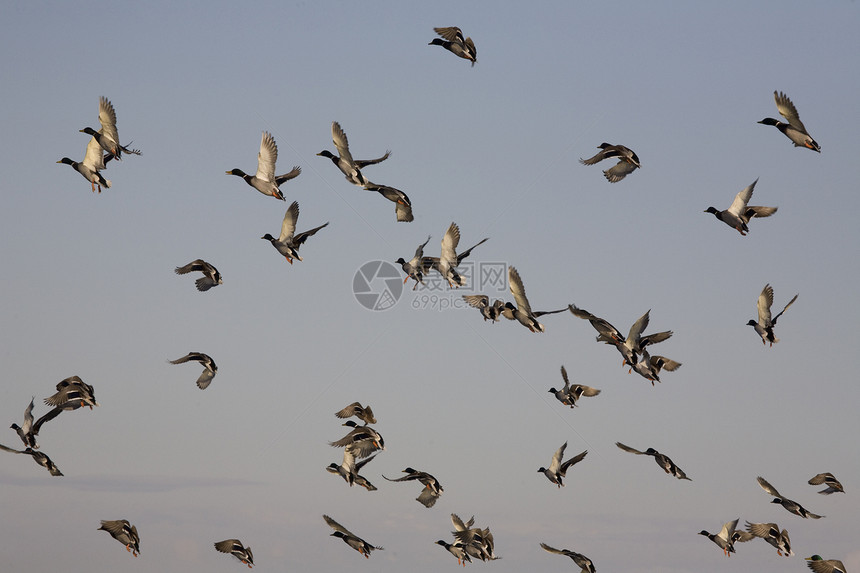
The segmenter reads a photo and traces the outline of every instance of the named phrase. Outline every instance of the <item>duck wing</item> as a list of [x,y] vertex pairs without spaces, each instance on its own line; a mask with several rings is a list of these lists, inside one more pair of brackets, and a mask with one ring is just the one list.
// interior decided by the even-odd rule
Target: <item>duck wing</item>
[[106,150],[116,155],[116,147],[120,147],[118,132],[116,125],[117,122],[115,110],[111,102],[102,95],[99,101],[99,121],[101,125],[100,133],[114,144],[115,149]]
[[463,45],[465,44],[465,40],[459,27],[434,27],[434,31],[445,40]]
[[528,315],[532,315],[529,302],[527,298],[522,280],[516,268],[511,266],[508,273],[509,283],[509,287],[518,308],[520,310]]
[[779,112],[788,122],[793,127],[804,133],[808,134],[800,118],[795,106],[788,96],[781,92],[774,91],[774,96],[776,105]]
[[341,159],[353,166],[357,167],[350,153],[348,140],[346,135],[337,121],[333,121],[331,128],[332,139],[335,146]]
[[634,448],[628,446],[620,442],[616,442],[616,446],[623,450],[627,452],[632,453],[639,455],[649,455],[645,453],[647,452],[640,451]]
[[796,294],[788,303],[781,312],[780,312],[775,316],[772,319],[771,324],[776,325],[778,319],[796,300],[798,296],[798,294]]
[[272,135],[268,132],[264,131],[261,138],[260,150],[258,154],[258,162],[256,178],[274,183],[275,179],[275,167],[278,155],[278,149],[275,141]]
[[775,497],[780,498],[784,498],[770,483],[766,481],[763,477],[759,476],[757,480],[759,484],[766,492]]
[[603,172],[607,180],[612,183],[619,182],[636,169],[637,165],[631,163],[624,159],[623,159],[614,166]]
[[559,475],[565,476],[568,468],[584,459],[588,452],[587,450],[562,463],[558,471]]
[[564,452],[567,446],[567,442],[565,442],[553,455],[551,463],[549,467],[549,471],[553,473],[559,473],[559,470],[562,464],[562,460]]
[[297,201],[294,201],[288,208],[285,213],[282,223],[282,226],[278,241],[282,243],[288,241],[293,238],[300,209]]
[[757,303],[758,323],[762,326],[766,328],[772,325],[771,314],[771,307],[773,303],[773,288],[768,284],[766,284],[759,296]]
[[754,182],[739,192],[734,199],[727,211],[735,216],[740,217],[746,212],[748,203],[752,196],[753,192],[758,180],[758,177]]

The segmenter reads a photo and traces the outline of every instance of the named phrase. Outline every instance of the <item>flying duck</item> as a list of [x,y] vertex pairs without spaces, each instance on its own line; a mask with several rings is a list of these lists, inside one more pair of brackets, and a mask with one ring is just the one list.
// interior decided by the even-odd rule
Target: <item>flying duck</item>
[[591,559],[582,554],[566,549],[557,549],[542,542],[540,542],[540,546],[546,551],[552,553],[567,556],[571,558],[577,566],[581,568],[581,573],[595,573],[596,569]]
[[221,285],[223,283],[221,274],[214,266],[201,259],[197,259],[183,266],[175,268],[175,273],[181,275],[197,271],[202,272],[204,276],[196,280],[196,286],[198,291],[204,292],[215,286]]
[[25,454],[31,456],[36,463],[47,469],[52,476],[62,476],[64,475],[47,455],[40,451],[36,451],[29,447],[22,451],[0,444],[0,449],[11,453],[20,454]]
[[198,362],[205,368],[197,380],[197,385],[201,390],[207,388],[210,384],[217,372],[218,368],[214,361],[209,355],[198,352],[189,352],[188,354],[175,360],[168,360],[169,363],[174,365],[194,361]]
[[395,211],[397,222],[412,222],[414,219],[411,201],[407,195],[403,191],[389,186],[373,183],[366,179],[362,186],[365,190],[378,192],[382,196],[395,204]]
[[769,483],[763,477],[759,476],[757,480],[760,486],[768,493],[775,497],[770,503],[780,504],[789,512],[804,518],[818,519],[826,516],[814,514],[808,511],[798,503],[792,500],[785,498]]
[[98,142],[95,138],[91,138],[87,146],[84,159],[80,162],[74,161],[66,156],[56,162],[70,165],[88,181],[91,183],[91,188],[94,193],[98,187],[98,192],[101,193],[102,187],[111,188],[111,181],[106,179],[99,172],[105,168],[106,163],[113,157],[109,155],[105,156]]
[[366,457],[378,450],[384,450],[384,440],[379,432],[367,425],[359,426],[354,422],[350,420],[342,425],[354,428],[345,436],[337,441],[328,443],[334,447],[342,447],[353,446],[356,457],[361,458]]
[[587,454],[587,450],[580,453],[566,461],[562,462],[563,455],[568,443],[566,441],[553,455],[549,468],[540,467],[537,471],[544,474],[547,478],[559,488],[564,486],[563,479],[566,475],[566,472],[569,467],[583,460]]
[[444,490],[436,478],[430,474],[426,472],[416,470],[410,467],[408,467],[402,471],[408,475],[395,479],[387,478],[385,475],[381,476],[386,480],[394,482],[399,482],[416,480],[425,486],[416,500],[427,508],[432,508]]
[[99,530],[107,531],[111,536],[125,546],[126,550],[132,553],[136,557],[138,557],[140,550],[139,544],[140,540],[136,526],[130,524],[128,520],[123,519],[121,520],[101,520]]
[[744,237],[749,230],[747,225],[752,218],[757,217],[761,218],[768,217],[775,213],[779,207],[753,206],[749,206],[748,203],[751,198],[758,178],[753,183],[742,190],[736,195],[732,203],[728,209],[721,211],[712,206],[708,207],[704,212],[714,214],[716,218],[731,227],[736,229]]
[[655,381],[660,383],[659,372],[663,369],[672,373],[679,368],[682,364],[663,356],[657,355],[651,356],[647,350],[643,350],[641,359],[634,365],[632,369],[645,378],[651,381],[653,387]]
[[467,562],[472,563],[470,556],[466,552],[462,543],[458,541],[452,544],[443,540],[439,540],[434,543],[445,548],[451,554],[458,559],[458,564],[460,564],[464,567]]
[[257,172],[253,177],[236,168],[225,173],[241,177],[245,182],[263,194],[283,201],[285,199],[279,187],[283,183],[298,176],[301,172],[301,168],[297,165],[289,172],[280,176],[275,176],[275,168],[278,156],[278,147],[273,137],[268,131],[263,131],[258,158]]
[[16,431],[16,432],[26,447],[34,449],[40,448],[35,436],[38,434],[38,427],[34,427],[34,418],[32,413],[35,398],[34,396],[24,413],[24,421],[23,426],[20,426],[16,423],[11,424],[10,428]]
[[348,484],[351,487],[355,484],[365,487],[368,491],[374,491],[378,489],[365,478],[359,475],[361,469],[376,457],[375,455],[369,457],[359,462],[356,462],[356,448],[351,445],[344,448],[343,461],[340,465],[333,462],[325,468],[329,473],[340,475]]
[[673,331],[666,331],[645,335],[641,335],[650,322],[650,309],[643,315],[635,321],[626,337],[616,328],[607,321],[571,304],[568,309],[574,316],[588,321],[598,333],[597,341],[612,345],[622,354],[623,360],[622,364],[628,364],[632,369],[638,361],[637,355],[643,353],[647,346],[664,341],[673,335]]
[[617,447],[625,451],[639,455],[648,455],[654,457],[656,462],[666,473],[675,477],[680,480],[685,480],[692,481],[669,457],[650,447],[644,452],[631,447],[627,446],[620,442],[616,442]]
[[348,545],[363,555],[368,558],[373,550],[383,550],[384,548],[380,546],[374,546],[351,532],[336,521],[327,515],[323,515],[324,519],[329,526],[335,530],[331,535],[342,539]]
[[557,390],[553,387],[548,391],[554,394],[556,398],[563,404],[574,408],[579,398],[583,396],[590,397],[596,396],[601,393],[601,390],[580,384],[571,385],[565,368],[562,364],[561,369],[561,373],[564,383],[562,390]]
[[777,549],[779,555],[790,556],[795,554],[791,550],[789,534],[784,528],[781,532],[776,523],[752,523],[748,521],[746,523],[748,533],[763,539]]
[[412,259],[406,261],[401,257],[394,262],[401,265],[402,270],[407,275],[403,282],[405,285],[410,277],[415,281],[412,291],[416,289],[419,283],[423,285],[424,267],[423,260],[424,262],[423,248],[429,243],[431,235],[425,242],[418,246]]
[[824,484],[828,486],[827,488],[818,492],[820,494],[828,495],[833,493],[840,492],[844,493],[844,489],[841,483],[837,480],[833,474],[828,472],[829,473],[819,473],[807,482],[811,485],[817,485]]
[[807,558],[806,557],[807,565],[814,573],[847,573],[847,569],[841,561],[833,559],[829,560],[824,560],[821,556],[817,554]]
[[438,45],[450,51],[458,57],[471,61],[472,68],[476,62],[476,49],[474,43],[470,37],[464,37],[461,31],[458,27],[434,27],[434,31],[442,38],[435,38],[427,45]]
[[[739,519],[735,519],[735,520],[725,523],[718,534],[712,534],[704,530],[700,531],[698,534],[707,537],[723,550],[725,555],[730,557],[730,554],[736,552],[734,548],[735,536],[735,530]],[[740,541],[742,539],[736,539]]]
[[618,164],[603,172],[607,180],[612,183],[620,181],[637,168],[641,167],[639,159],[635,152],[628,148],[622,145],[612,145],[604,142],[597,147],[602,150],[589,159],[580,159],[580,163],[584,165],[593,165],[607,158],[619,158]]
[[331,133],[333,142],[339,155],[337,156],[325,149],[316,155],[329,158],[334,164],[345,176],[347,180],[355,185],[362,187],[369,183],[360,170],[369,165],[380,163],[389,157],[391,152],[387,150],[384,155],[379,158],[371,160],[354,160],[350,152],[348,140],[346,135],[337,121],[333,121],[331,127]]
[[792,298],[780,313],[771,319],[771,309],[773,302],[773,288],[767,283],[759,295],[757,302],[758,321],[750,319],[746,324],[754,327],[757,334],[761,337],[763,344],[770,343],[770,346],[780,341],[776,337],[773,329],[777,322],[777,319],[794,303],[798,296],[798,293]]
[[281,231],[279,236],[276,240],[271,234],[265,234],[261,239],[268,240],[277,251],[285,257],[286,261],[292,264],[294,259],[303,260],[299,253],[299,248],[307,239],[321,229],[327,226],[328,222],[307,231],[294,235],[296,223],[299,215],[299,204],[295,200],[288,208],[283,219]]
[[509,288],[514,298],[516,305],[510,302],[506,302],[502,311],[502,315],[509,320],[515,320],[527,328],[532,332],[544,332],[546,328],[536,319],[541,316],[563,312],[565,309],[550,311],[532,311],[529,302],[527,298],[522,280],[516,268],[512,266],[508,266],[508,278]]
[[344,419],[354,416],[363,421],[365,425],[378,423],[370,406],[371,405],[363,406],[358,402],[354,402],[335,413],[335,416],[339,418]]
[[250,568],[254,565],[252,552],[250,546],[246,547],[237,539],[228,539],[219,542],[215,542],[214,545],[215,549],[223,553],[229,553],[245,564]]
[[121,161],[121,156],[123,152],[135,155],[141,155],[140,150],[127,148],[120,143],[116,123],[116,112],[111,102],[102,95],[99,100],[99,120],[101,127],[99,131],[95,131],[92,127],[86,127],[79,131],[90,135],[98,142],[99,146],[113,158]]
[[472,307],[478,309],[482,316],[484,321],[489,320],[492,322],[497,322],[502,314],[505,304],[502,300],[497,299],[490,305],[489,298],[485,295],[462,295],[462,298]]
[[488,237],[483,239],[473,246],[460,254],[457,254],[456,249],[459,243],[460,237],[460,232],[459,227],[456,223],[452,222],[442,239],[441,244],[441,254],[439,258],[428,257],[429,265],[438,270],[438,271],[448,283],[450,287],[459,287],[464,285],[464,278],[456,271],[456,267],[466,258],[468,257],[473,249],[487,241]]
[[821,149],[819,145],[809,134],[800,119],[796,108],[787,95],[781,92],[774,91],[774,97],[778,111],[789,123],[785,123],[769,117],[757,122],[761,124],[774,126],[787,137],[789,138],[796,147],[804,147],[820,153]]

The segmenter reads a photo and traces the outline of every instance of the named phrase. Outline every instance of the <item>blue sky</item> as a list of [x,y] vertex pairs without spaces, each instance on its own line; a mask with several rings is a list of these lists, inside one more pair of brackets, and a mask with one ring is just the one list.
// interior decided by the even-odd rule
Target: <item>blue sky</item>
[[[484,566],[499,572],[574,566],[539,549],[539,541],[585,553],[603,571],[777,571],[805,569],[801,559],[814,553],[860,568],[856,385],[858,201],[855,178],[860,13],[856,2],[668,3],[467,3],[331,3],[172,4],[10,4],[1,24],[3,190],[0,305],[5,382],[0,389],[6,423],[19,422],[31,395],[41,416],[58,380],[77,374],[95,387],[100,408],[65,413],[43,427],[39,443],[66,475],[54,478],[23,456],[0,455],[0,555],[9,570],[235,571],[241,564],[213,550],[213,541],[236,537],[252,547],[259,570],[312,570],[437,571],[457,563],[433,541],[450,537],[452,511],[492,529],[501,560]],[[470,257],[476,264],[517,266],[533,308],[547,311],[575,303],[625,330],[651,308],[651,331],[675,331],[656,351],[684,364],[655,387],[621,367],[618,352],[596,343],[591,325],[568,314],[544,317],[546,334],[532,334],[514,322],[488,324],[459,300],[474,289],[404,292],[386,312],[369,312],[352,296],[354,274],[367,262],[409,257],[429,234],[432,255],[451,221],[459,223],[464,248],[490,236]],[[333,413],[354,400],[371,404],[388,448],[362,471],[380,490],[353,489],[322,469],[342,454],[326,444],[347,434]],[[104,171],[114,185],[99,195],[59,158],[82,159],[102,94],[116,107],[120,137],[144,152]],[[318,151],[331,148],[331,121],[341,122],[356,158],[392,156],[364,173],[373,181],[403,189],[412,200],[416,221],[397,224],[392,203],[349,184]],[[741,545],[730,560],[698,533],[735,518],[785,526],[798,556],[783,560],[761,540]],[[237,167],[252,172],[263,129],[279,142],[279,173],[300,164],[304,173],[282,186],[287,203],[265,197],[224,171]],[[702,210],[723,207],[758,177],[753,203],[780,207],[743,237]],[[304,261],[289,266],[261,236],[277,233],[289,202],[300,202],[299,230],[331,222],[301,248]],[[635,149],[643,167],[615,185],[578,161],[606,140]],[[823,153],[794,148],[776,129],[755,122],[776,115],[773,90],[788,93]],[[766,282],[774,286],[776,310],[800,293],[777,327],[780,344],[764,348],[747,322]],[[418,485],[386,483],[408,465],[435,474],[446,490],[432,510],[415,503]],[[474,39],[479,55],[475,67],[429,42],[435,27],[455,25]],[[536,471],[565,440],[570,455],[589,449],[560,491]],[[225,284],[202,294],[172,270],[199,257],[219,267]],[[140,529],[142,556],[135,560],[98,528],[100,519],[128,519]],[[561,383],[562,363],[573,381],[603,389],[575,410],[563,408],[546,390]],[[366,561],[328,533],[324,513],[384,549]],[[618,451],[614,442],[664,451],[694,480],[681,482],[662,473],[651,460]],[[220,369],[206,391],[196,388],[197,366],[165,363],[194,350],[211,354]],[[825,520],[804,520],[773,504],[755,482],[759,475]],[[835,473],[849,493],[824,497],[805,481],[825,470]],[[0,443],[19,447],[9,429]]]

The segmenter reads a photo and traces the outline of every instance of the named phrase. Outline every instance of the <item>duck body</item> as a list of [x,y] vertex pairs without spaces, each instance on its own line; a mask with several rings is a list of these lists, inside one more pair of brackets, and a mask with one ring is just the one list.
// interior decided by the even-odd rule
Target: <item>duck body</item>
[[198,291],[204,292],[216,286],[223,284],[223,280],[219,271],[211,264],[201,259],[197,259],[183,266],[175,268],[175,273],[181,275],[187,274],[191,272],[202,272],[204,276],[196,280],[195,284]]
[[476,49],[474,43],[470,37],[464,37],[461,30],[457,27],[435,27],[433,31],[442,37],[433,39],[428,45],[439,45],[459,57],[470,61],[473,68],[476,61]]
[[824,484],[828,487],[822,490],[817,493],[827,495],[839,492],[844,493],[844,488],[837,478],[830,472],[817,474],[807,482],[811,485],[819,485]]
[[84,160],[80,162],[75,161],[65,156],[57,162],[69,165],[91,183],[91,188],[94,193],[97,187],[100,194],[102,187],[110,188],[112,183],[101,175],[100,171],[104,169],[111,156],[106,159],[98,142],[95,138],[91,138],[87,146]]
[[728,209],[721,211],[712,206],[708,207],[704,212],[713,214],[718,220],[735,229],[744,237],[749,230],[748,224],[752,218],[756,217],[760,218],[769,217],[777,211],[779,207],[755,206],[748,205],[758,180],[757,178],[754,182],[739,192],[735,197]]
[[253,559],[253,555],[250,546],[246,547],[237,539],[228,539],[219,542],[215,542],[214,545],[215,549],[223,553],[227,553],[232,555],[244,564],[248,566],[248,568],[252,568],[254,564]]
[[580,553],[566,549],[557,549],[542,542],[539,545],[546,551],[552,553],[566,556],[572,559],[577,566],[581,568],[581,573],[596,573],[596,569],[591,559]]
[[128,520],[123,519],[121,520],[101,520],[99,530],[107,531],[111,536],[125,546],[126,550],[132,553],[136,558],[140,553],[140,548],[139,546],[140,540],[136,526],[132,525]]
[[354,534],[348,530],[332,518],[327,515],[323,515],[324,520],[335,531],[330,535],[341,539],[349,546],[368,558],[373,550],[383,550],[384,548],[380,546],[375,546]]
[[761,337],[763,345],[769,343],[771,347],[780,340],[774,334],[774,328],[779,317],[794,303],[798,296],[797,294],[792,298],[780,313],[772,318],[771,311],[774,295],[773,288],[767,283],[757,299],[757,320],[749,320],[746,324],[753,327],[756,333]]
[[201,390],[205,389],[210,385],[212,380],[217,373],[218,368],[214,361],[209,355],[198,352],[191,352],[186,355],[175,360],[168,360],[169,363],[174,365],[194,361],[199,363],[205,368],[195,383]]
[[286,261],[292,264],[293,259],[303,260],[299,253],[299,248],[305,243],[307,239],[315,234],[320,230],[328,225],[328,222],[307,231],[301,233],[295,234],[296,225],[299,214],[299,204],[295,200],[288,208],[283,219],[280,235],[277,239],[270,234],[265,234],[261,239],[268,240],[277,251],[285,257]]
[[537,471],[544,474],[550,482],[556,484],[558,488],[564,487],[563,479],[566,475],[566,471],[573,465],[583,460],[587,454],[587,450],[580,453],[566,461],[562,461],[565,449],[568,446],[566,441],[553,455],[549,468],[540,467]]
[[642,167],[637,154],[627,147],[622,145],[612,145],[605,142],[597,147],[601,150],[597,154],[587,159],[580,158],[580,162],[584,165],[592,165],[608,158],[615,158],[619,159],[618,163],[611,168],[603,172],[606,179],[611,183],[619,182],[636,169]]
[[787,121],[787,123],[768,117],[757,123],[776,127],[782,133],[791,140],[795,147],[803,147],[820,153],[821,149],[818,143],[811,137],[800,119],[796,108],[788,96],[781,92],[774,91],[774,98],[779,112]]
[[258,158],[258,164],[256,174],[252,176],[237,168],[227,171],[226,174],[239,176],[249,185],[263,194],[283,201],[285,198],[279,187],[285,182],[298,176],[301,172],[301,168],[297,165],[288,173],[276,176],[275,171],[278,154],[277,145],[272,135],[268,131],[263,131]]

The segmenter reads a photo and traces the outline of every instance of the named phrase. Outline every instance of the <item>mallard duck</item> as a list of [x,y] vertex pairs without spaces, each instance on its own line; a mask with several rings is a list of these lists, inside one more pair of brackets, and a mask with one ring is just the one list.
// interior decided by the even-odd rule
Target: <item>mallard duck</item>
[[408,475],[395,479],[387,478],[385,475],[381,476],[386,480],[394,482],[400,482],[417,480],[425,486],[416,500],[427,508],[432,508],[444,490],[442,486],[434,476],[426,472],[416,470],[410,467],[408,467],[402,471]]
[[789,512],[804,518],[818,519],[826,516],[814,514],[808,511],[798,503],[792,500],[785,498],[769,483],[763,477],[759,476],[757,480],[760,486],[768,493],[775,497],[770,503],[780,504]]
[[650,447],[645,451],[639,451],[620,442],[616,442],[617,447],[627,452],[639,455],[648,455],[654,457],[656,462],[666,473],[675,477],[680,480],[685,480],[692,481],[669,457]]
[[103,150],[120,161],[123,152],[135,155],[141,155],[140,150],[127,148],[120,143],[118,132],[116,125],[116,112],[111,102],[102,95],[99,101],[99,120],[101,127],[99,131],[95,131],[92,127],[86,127],[79,131],[90,135],[95,139]]
[[817,554],[807,558],[806,557],[807,565],[814,573],[847,573],[847,569],[841,561],[833,559],[829,560],[824,560],[821,556]]
[[588,452],[587,450],[580,453],[566,461],[562,462],[563,455],[568,443],[566,441],[553,455],[549,468],[540,467],[537,471],[544,474],[547,478],[559,488],[564,486],[563,479],[566,475],[566,472],[568,468],[584,459]]
[[97,187],[100,194],[102,187],[110,188],[112,183],[101,175],[100,171],[104,169],[107,162],[113,156],[105,156],[98,142],[95,138],[91,138],[87,146],[84,159],[80,162],[74,161],[66,156],[56,162],[70,165],[88,181],[91,183],[91,188],[94,193]]
[[33,450],[32,448],[28,447],[24,450],[19,450],[0,444],[0,449],[11,453],[28,455],[32,457],[35,462],[48,470],[52,476],[62,476],[64,475],[47,455],[42,452]]
[[778,111],[788,122],[787,124],[772,118],[765,118],[757,123],[774,126],[787,137],[789,138],[796,147],[804,147],[820,153],[821,149],[819,145],[809,134],[800,119],[796,108],[787,95],[781,92],[774,91],[774,97]]
[[11,424],[10,428],[16,431],[25,446],[34,449],[40,448],[35,436],[38,434],[38,427],[34,427],[34,417],[32,413],[35,397],[33,397],[30,402],[24,413],[24,422],[22,427],[15,423]]
[[207,388],[210,384],[217,372],[218,368],[214,361],[209,355],[198,352],[189,352],[188,354],[175,360],[168,360],[169,363],[174,365],[194,361],[199,362],[204,368],[196,383],[201,390]]
[[655,381],[660,382],[659,374],[661,370],[673,372],[679,368],[682,364],[678,362],[659,355],[651,356],[647,350],[643,350],[641,359],[634,365],[632,369],[645,378],[651,381],[653,387]]
[[643,353],[646,347],[666,340],[673,335],[673,331],[666,331],[645,335],[641,335],[650,322],[650,309],[635,321],[626,337],[616,328],[607,321],[572,304],[567,308],[575,317],[588,320],[598,333],[597,341],[612,345],[622,354],[624,364],[634,367],[638,361],[637,355]]
[[335,413],[335,416],[339,418],[344,419],[354,416],[363,421],[365,425],[378,423],[370,406],[371,405],[363,406],[358,402],[354,402]]
[[620,181],[637,168],[641,167],[639,159],[635,152],[628,148],[622,145],[612,145],[604,142],[597,147],[602,150],[589,159],[580,159],[580,163],[584,165],[593,165],[607,158],[619,158],[618,163],[610,169],[603,171],[604,175],[609,182],[614,183]]
[[338,157],[326,149],[316,155],[329,158],[334,164],[345,176],[349,182],[362,187],[369,183],[360,170],[369,165],[380,163],[389,157],[391,152],[387,150],[384,155],[379,158],[371,160],[354,160],[349,149],[349,143],[346,135],[337,121],[333,121],[331,127],[331,133],[333,142],[339,154]]
[[121,520],[101,520],[99,530],[107,531],[111,536],[125,546],[126,550],[133,553],[136,558],[140,553],[140,548],[139,546],[140,540],[136,526],[130,524],[128,520],[123,519]]
[[344,448],[343,462],[339,465],[333,462],[325,468],[328,472],[339,475],[347,482],[350,487],[355,484],[365,488],[369,491],[374,491],[378,489],[359,473],[362,468],[376,457],[376,455],[371,456],[359,462],[356,462],[356,448],[351,445]]
[[595,573],[596,569],[591,559],[582,554],[566,549],[557,549],[548,545],[547,543],[540,542],[540,546],[546,551],[552,553],[566,556],[571,558],[577,566],[581,568],[581,573]]
[[557,390],[553,387],[548,391],[554,394],[557,399],[563,404],[574,408],[579,398],[583,396],[590,397],[596,396],[601,393],[601,390],[588,386],[577,384],[571,385],[569,379],[565,366],[561,365],[561,373],[564,383],[562,390]]
[[207,291],[211,288],[223,284],[221,273],[211,264],[201,259],[197,259],[183,266],[175,268],[175,273],[181,275],[197,271],[202,272],[204,276],[196,280],[196,284],[197,290],[203,292]]
[[478,309],[482,316],[484,321],[489,320],[492,322],[498,322],[502,313],[505,305],[504,301],[497,299],[490,305],[489,297],[485,295],[462,295],[462,298],[472,307]]
[[723,550],[725,555],[730,557],[730,553],[735,553],[733,536],[734,537],[736,527],[739,519],[735,519],[735,520],[725,523],[718,534],[712,534],[704,530],[700,531],[698,534],[707,537]]
[[411,202],[408,196],[401,190],[388,186],[374,183],[366,180],[363,186],[365,190],[377,192],[384,197],[395,204],[395,211],[397,222],[412,222],[414,219]]
[[470,563],[472,562],[470,557],[466,552],[463,544],[458,541],[452,544],[443,540],[439,540],[434,543],[443,547],[458,559],[458,563],[465,567],[466,562]]
[[452,532],[456,539],[455,544],[460,544],[463,548],[467,555],[473,558],[481,559],[483,561],[490,561],[502,558],[494,554],[494,538],[489,528],[473,528],[474,517],[464,525],[461,520],[458,524],[455,520],[459,520],[456,514],[452,514],[452,521],[455,526],[455,531]]
[[424,260],[423,249],[429,242],[432,236],[428,236],[427,240],[416,248],[413,258],[406,262],[402,257],[398,258],[395,262],[401,265],[402,270],[407,275],[403,282],[405,285],[410,277],[416,282],[413,286],[413,290],[417,289],[418,283],[423,284],[424,271],[423,258]]
[[564,312],[564,309],[549,311],[532,311],[529,302],[527,298],[522,280],[516,268],[512,266],[508,266],[508,281],[510,291],[514,298],[516,305],[510,302],[506,302],[502,310],[502,315],[509,320],[515,320],[527,328],[532,332],[544,332],[545,328],[537,319],[541,316]]
[[721,211],[712,206],[708,207],[704,212],[714,214],[717,219],[734,228],[744,237],[749,230],[748,224],[751,219],[755,217],[761,218],[768,217],[775,213],[779,207],[753,206],[749,206],[748,203],[751,198],[758,178],[753,183],[745,188],[736,195],[732,203],[728,209]]
[[771,309],[773,302],[773,288],[767,283],[759,295],[757,302],[758,321],[750,319],[746,324],[754,327],[757,334],[761,337],[763,344],[770,343],[770,346],[780,341],[775,336],[773,328],[776,324],[778,318],[794,303],[798,296],[798,293],[792,298],[780,313],[771,319]]
[[476,49],[474,43],[470,37],[464,37],[461,31],[458,27],[435,27],[434,30],[441,38],[435,38],[427,45],[439,45],[450,51],[457,56],[470,61],[473,67],[476,62]]
[[383,550],[384,548],[380,546],[374,546],[351,532],[336,521],[327,515],[323,515],[324,519],[329,526],[335,530],[331,535],[342,539],[348,545],[363,555],[368,558],[373,550]]
[[749,533],[756,537],[763,539],[777,549],[779,555],[790,556],[795,554],[791,550],[789,534],[784,528],[781,532],[776,523],[752,523],[747,520],[746,526]]
[[303,260],[299,253],[299,249],[309,236],[313,236],[316,232],[330,224],[328,222],[307,231],[294,235],[297,219],[299,215],[299,204],[295,200],[288,208],[283,219],[281,231],[279,236],[276,240],[271,234],[265,234],[261,239],[268,240],[277,251],[285,257],[286,261],[292,264],[294,259]]
[[828,486],[827,488],[818,492],[820,494],[828,495],[833,493],[840,492],[844,493],[844,489],[841,483],[837,480],[833,474],[828,472],[829,473],[819,473],[807,482],[811,485],[817,485],[824,484]]
[[240,169],[233,169],[225,173],[241,177],[248,184],[263,194],[283,201],[285,199],[279,187],[283,183],[298,176],[301,172],[301,168],[297,165],[289,172],[280,176],[275,176],[275,168],[278,156],[278,147],[273,137],[268,131],[263,131],[258,158],[257,173],[253,176],[249,175]]
[[[44,404],[63,410],[74,410],[82,407],[87,406],[91,409],[95,406],[99,406],[94,396],[94,390],[93,386],[86,383],[78,376],[71,376],[59,382],[56,386],[57,392],[51,396],[44,399]],[[40,425],[45,422],[40,420],[36,425]]]
[[363,458],[378,450],[384,450],[384,440],[379,432],[367,425],[359,426],[354,422],[350,420],[342,425],[354,428],[345,436],[337,441],[328,443],[334,447],[344,447],[352,445],[355,449],[355,455],[359,458]]
[[433,258],[429,258],[429,264],[438,270],[448,283],[450,288],[463,286],[464,282],[464,278],[456,271],[457,266],[470,254],[473,249],[487,241],[488,237],[483,239],[462,253],[457,254],[456,249],[459,243],[460,237],[460,232],[459,227],[456,223],[452,222],[442,239],[441,244],[441,256],[437,259]]
[[254,565],[252,552],[250,546],[246,547],[237,539],[228,539],[219,542],[215,542],[214,546],[219,552],[231,554],[250,568]]

